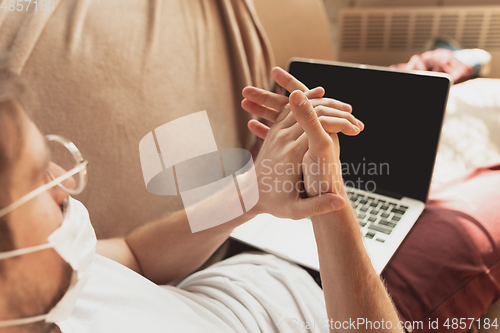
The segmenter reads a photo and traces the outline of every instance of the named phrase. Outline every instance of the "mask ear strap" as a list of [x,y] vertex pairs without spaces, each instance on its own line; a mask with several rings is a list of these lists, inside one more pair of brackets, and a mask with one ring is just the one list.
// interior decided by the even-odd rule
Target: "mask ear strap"
[[38,322],[46,319],[47,315],[45,314],[46,315],[42,315],[31,317],[17,319],[7,320],[1,320],[0,323],[0,328],[3,327],[16,326],[28,324]]
[[19,256],[34,252],[39,251],[53,247],[53,245],[49,243],[44,244],[40,245],[19,249],[5,252],[1,252],[0,255],[0,260],[8,259],[10,258]]

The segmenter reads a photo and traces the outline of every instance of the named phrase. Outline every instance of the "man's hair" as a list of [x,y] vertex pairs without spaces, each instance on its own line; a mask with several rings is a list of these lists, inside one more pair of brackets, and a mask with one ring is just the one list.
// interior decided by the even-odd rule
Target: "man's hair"
[[[15,74],[7,69],[8,64],[6,56],[0,55],[0,208],[4,208],[11,203],[10,186],[11,175],[13,170],[14,165],[17,161],[23,147],[25,130],[24,125],[24,119],[22,113],[23,97],[26,89],[21,79]],[[11,250],[14,246],[8,222],[8,215],[0,218],[0,252]],[[0,273],[2,266],[0,261]]]

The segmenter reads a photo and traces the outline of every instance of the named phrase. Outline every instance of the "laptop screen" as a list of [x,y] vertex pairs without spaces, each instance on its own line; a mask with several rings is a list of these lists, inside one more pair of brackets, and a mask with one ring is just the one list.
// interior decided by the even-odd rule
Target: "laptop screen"
[[340,63],[328,64],[295,61],[290,64],[289,72],[310,88],[321,86],[325,88],[327,97],[336,99],[351,104],[353,108],[353,114],[365,124],[365,130],[355,137],[339,134],[343,175],[346,185],[368,191],[396,197],[405,196],[426,202],[427,198],[450,84],[448,77],[440,75],[427,75],[389,71],[380,69],[351,67]]

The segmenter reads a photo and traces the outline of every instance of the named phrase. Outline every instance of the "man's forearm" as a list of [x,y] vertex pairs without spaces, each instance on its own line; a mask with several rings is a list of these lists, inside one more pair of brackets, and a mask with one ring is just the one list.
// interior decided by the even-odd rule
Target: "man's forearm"
[[[249,220],[262,211],[262,207],[257,203],[251,210],[228,222],[212,227],[213,223],[218,222],[223,218],[220,214],[220,209],[227,209],[223,203],[227,202],[227,197],[232,195],[231,186],[226,186],[203,200],[189,207],[190,215],[199,217],[198,224],[202,221],[208,224],[204,226],[196,225],[198,229],[209,228],[204,230],[193,233],[185,210],[178,211],[166,217],[146,225],[136,230],[126,237],[125,241],[136,260],[142,274],[149,279],[159,284],[165,284],[190,274],[204,263],[230,235],[234,228]],[[245,173],[238,178],[240,201],[252,194],[257,188],[251,173]]]
[[164,218],[148,224],[136,230],[125,238],[126,242],[136,258],[143,275],[159,284],[165,284],[187,275],[202,265],[229,236],[235,227],[255,216],[247,213],[227,223],[195,233],[191,232],[186,213],[183,209]]
[[[386,330],[393,332],[397,331],[398,317],[392,302],[372,265],[363,245],[362,238],[354,210],[349,204],[341,210],[311,218],[313,226],[319,253],[320,271],[329,319],[342,322],[351,320],[356,321],[361,318],[374,322],[391,321],[393,330]],[[342,196],[349,202],[345,190],[341,188]],[[380,333],[385,330],[372,330]],[[361,331],[370,332],[363,327]]]

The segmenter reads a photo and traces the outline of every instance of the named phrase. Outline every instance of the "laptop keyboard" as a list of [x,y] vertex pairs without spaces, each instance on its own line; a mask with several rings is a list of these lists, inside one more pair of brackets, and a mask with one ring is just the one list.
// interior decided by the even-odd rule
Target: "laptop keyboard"
[[394,228],[408,209],[408,207],[400,204],[397,200],[390,200],[390,198],[381,199],[371,195],[354,191],[350,189],[346,189],[351,201],[351,202],[357,214],[359,223],[362,229],[363,234],[366,238],[373,239],[379,242],[384,243]]

